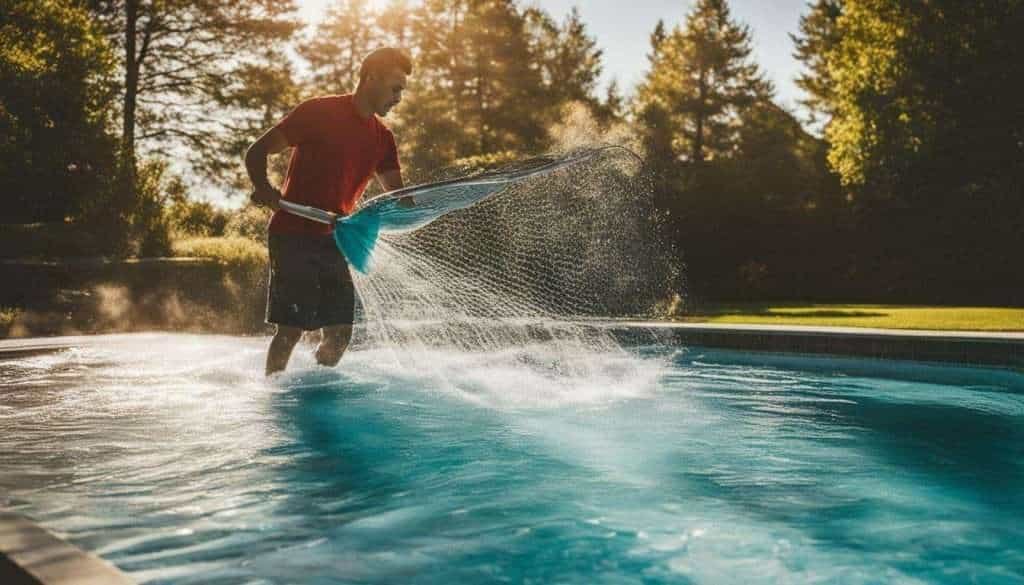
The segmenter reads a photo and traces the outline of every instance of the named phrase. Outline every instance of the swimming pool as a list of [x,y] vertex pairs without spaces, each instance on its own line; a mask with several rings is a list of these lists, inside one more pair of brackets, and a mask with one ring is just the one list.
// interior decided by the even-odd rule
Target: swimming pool
[[260,375],[265,339],[154,334],[131,336],[59,353],[0,363],[0,504],[23,513],[147,583],[487,583],[491,582],[668,583],[780,582],[899,583],[1024,583],[1024,375],[1003,370],[848,359],[805,358],[660,346],[582,357],[570,369],[542,346],[502,354],[440,351],[409,364],[390,350],[356,348],[336,370],[315,370],[305,349],[294,357],[296,372],[267,383]]

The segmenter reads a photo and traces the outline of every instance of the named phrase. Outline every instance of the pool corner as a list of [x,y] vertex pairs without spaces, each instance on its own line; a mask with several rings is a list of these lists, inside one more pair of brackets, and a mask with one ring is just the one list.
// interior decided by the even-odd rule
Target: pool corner
[[9,585],[128,585],[136,583],[111,564],[72,545],[19,514],[0,510],[0,582]]

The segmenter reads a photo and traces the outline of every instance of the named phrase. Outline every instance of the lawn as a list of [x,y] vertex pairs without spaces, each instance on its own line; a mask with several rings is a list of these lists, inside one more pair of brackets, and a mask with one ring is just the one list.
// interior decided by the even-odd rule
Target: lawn
[[687,317],[685,321],[727,324],[756,324],[863,327],[898,329],[975,331],[1024,331],[1024,308],[907,306],[903,305],[843,305],[821,304],[801,305],[781,304],[741,304],[716,306],[700,313]]

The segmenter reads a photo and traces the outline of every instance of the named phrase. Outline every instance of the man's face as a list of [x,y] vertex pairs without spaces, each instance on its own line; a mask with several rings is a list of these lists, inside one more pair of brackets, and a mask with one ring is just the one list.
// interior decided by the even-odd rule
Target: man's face
[[369,79],[372,83],[372,94],[374,112],[380,116],[386,116],[394,106],[400,102],[405,88],[407,75],[399,68],[394,68],[383,74],[372,74]]

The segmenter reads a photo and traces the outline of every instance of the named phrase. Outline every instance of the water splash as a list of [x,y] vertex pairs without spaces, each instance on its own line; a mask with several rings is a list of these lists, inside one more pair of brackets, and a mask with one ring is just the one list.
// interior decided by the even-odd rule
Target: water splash
[[351,216],[340,218],[334,236],[337,244],[352,267],[363,274],[369,271],[377,240],[381,232],[408,232],[419,229],[450,213],[473,206],[523,181],[547,176],[551,174],[594,159],[612,150],[627,154],[640,161],[640,157],[628,149],[618,146],[605,146],[597,148],[578,149],[567,155],[538,157],[493,170],[479,172],[454,179],[409,187],[389,192],[364,204]]
[[[373,272],[354,275],[366,322],[359,344],[378,350],[375,357],[393,371],[430,378],[430,387],[448,388],[471,401],[495,405],[532,406],[562,404],[636,395],[655,382],[649,365],[624,350],[607,331],[589,319],[623,306],[634,306],[654,277],[655,238],[646,230],[644,194],[635,184],[633,155],[625,150],[591,149],[560,160],[558,173],[520,171],[516,182],[502,182],[500,192],[490,192],[474,205],[466,203],[487,189],[473,193],[439,190],[415,196],[426,211],[400,210],[391,199],[378,212],[392,230],[381,234]],[[415,231],[398,219],[406,213],[415,219]],[[509,177],[508,172],[477,177]]]

